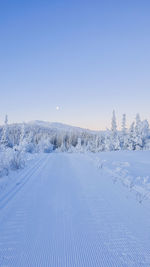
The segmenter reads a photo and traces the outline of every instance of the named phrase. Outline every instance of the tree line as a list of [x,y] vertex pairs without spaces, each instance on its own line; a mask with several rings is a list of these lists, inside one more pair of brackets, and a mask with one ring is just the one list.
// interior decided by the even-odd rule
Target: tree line
[[149,124],[147,120],[141,120],[139,114],[137,114],[135,120],[128,129],[126,123],[126,116],[127,115],[123,114],[122,119],[122,126],[120,131],[117,128],[116,116],[115,111],[113,111],[111,123],[111,129],[104,131],[92,131],[83,129],[79,129],[75,127],[71,127],[70,129],[59,129],[51,127],[40,126],[35,124],[24,123],[18,124],[8,124],[8,117],[6,114],[4,125],[0,127],[0,150],[3,151],[9,148],[11,148],[16,151],[21,151],[25,152],[34,153],[44,152],[49,153],[54,151],[61,152],[97,152],[106,151],[129,150],[150,150],[150,133]]

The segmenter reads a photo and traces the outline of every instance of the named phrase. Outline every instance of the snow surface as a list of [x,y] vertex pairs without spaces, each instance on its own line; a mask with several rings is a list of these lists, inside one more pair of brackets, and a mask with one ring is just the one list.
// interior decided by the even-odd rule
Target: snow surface
[[93,161],[97,168],[99,168],[102,173],[106,176],[108,175],[112,178],[113,182],[114,183],[121,182],[121,184],[127,187],[130,191],[134,191],[136,195],[137,200],[141,203],[144,199],[150,199],[150,151],[116,151],[118,152],[113,152],[97,153],[97,155],[93,154],[95,155],[90,154]]
[[143,184],[137,184],[136,176],[140,176],[141,180],[148,176],[150,172],[150,151],[138,151],[136,152],[110,152],[95,154],[77,154],[62,153],[40,154],[24,169],[17,172],[13,172],[13,182],[9,184],[0,194],[0,267],[25,267],[29,266],[34,267],[39,266],[46,267],[73,267],[77,266],[82,267],[114,267],[133,267],[150,266],[150,200],[146,198],[141,202],[136,198],[136,192],[132,190],[133,186],[129,187],[122,183],[122,178],[128,176],[133,177],[134,185],[139,185],[143,189]]

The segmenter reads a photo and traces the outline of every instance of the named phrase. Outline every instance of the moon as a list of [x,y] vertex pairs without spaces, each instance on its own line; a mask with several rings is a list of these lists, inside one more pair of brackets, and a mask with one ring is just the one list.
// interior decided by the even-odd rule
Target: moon
[[61,109],[60,108],[59,106],[56,106],[56,109],[57,111]]

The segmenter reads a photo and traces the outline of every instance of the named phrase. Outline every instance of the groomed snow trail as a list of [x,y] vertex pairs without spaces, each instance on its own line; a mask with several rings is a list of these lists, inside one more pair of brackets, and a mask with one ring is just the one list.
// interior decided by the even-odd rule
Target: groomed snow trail
[[131,193],[121,185],[113,183],[109,177],[105,177],[103,173],[98,170],[87,155],[73,154],[55,154],[41,155],[33,166],[27,170],[23,170],[20,178],[20,182],[15,185],[2,196],[0,198],[0,267],[63,267],[123,267],[128,267],[132,266],[137,267],[150,267],[150,202],[139,204]]

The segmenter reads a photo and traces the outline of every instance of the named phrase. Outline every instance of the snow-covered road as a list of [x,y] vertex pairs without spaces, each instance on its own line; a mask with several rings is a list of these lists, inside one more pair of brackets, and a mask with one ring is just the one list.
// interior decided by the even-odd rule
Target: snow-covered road
[[39,155],[32,166],[21,171],[20,181],[9,188],[4,194],[0,196],[0,266],[3,267],[66,267],[114,267],[128,267],[133,266],[138,267],[150,267],[150,204],[149,200],[139,204],[136,200],[135,196],[128,191],[129,190],[120,184],[113,184],[112,180],[97,169],[88,155],[74,154],[52,154]]

